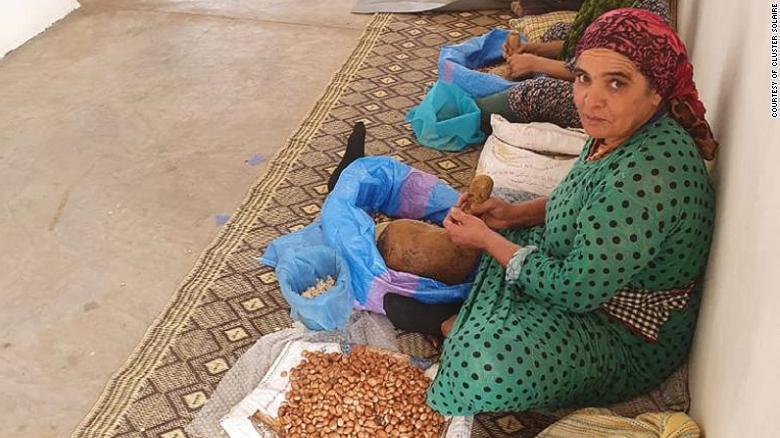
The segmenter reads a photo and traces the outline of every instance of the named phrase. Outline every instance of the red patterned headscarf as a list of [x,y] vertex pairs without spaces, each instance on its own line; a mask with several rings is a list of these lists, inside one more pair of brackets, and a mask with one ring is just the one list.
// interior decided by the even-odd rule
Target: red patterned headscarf
[[580,39],[576,49],[576,56],[589,49],[600,48],[610,49],[630,59],[658,93],[668,104],[672,117],[676,120],[687,130],[694,140],[702,157],[710,161],[715,157],[718,144],[714,139],[709,125],[704,117],[705,109],[699,98],[693,78],[693,68],[689,61],[685,45],[671,27],[660,17],[646,10],[630,8],[621,8],[603,14],[590,25]]

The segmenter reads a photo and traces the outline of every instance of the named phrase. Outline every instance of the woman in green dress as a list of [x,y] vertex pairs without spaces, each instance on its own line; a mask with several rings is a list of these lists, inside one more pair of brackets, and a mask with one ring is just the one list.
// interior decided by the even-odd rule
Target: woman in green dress
[[570,173],[548,198],[512,205],[493,198],[474,209],[481,219],[454,208],[444,224],[453,242],[485,250],[473,289],[445,339],[440,369],[428,393],[428,403],[439,412],[452,415],[470,415],[478,412],[601,405],[627,399],[656,387],[685,360],[692,339],[701,293],[700,280],[706,264],[713,226],[714,196],[703,159],[712,159],[717,145],[703,116],[684,45],[664,20],[649,12],[626,7],[605,14],[589,26],[577,45],[574,100],[585,129],[591,137]]

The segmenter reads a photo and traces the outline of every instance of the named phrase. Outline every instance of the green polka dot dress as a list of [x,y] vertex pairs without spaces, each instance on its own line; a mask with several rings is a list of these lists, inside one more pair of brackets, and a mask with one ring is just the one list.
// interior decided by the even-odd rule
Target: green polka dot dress
[[704,273],[713,228],[714,198],[707,171],[689,135],[667,115],[644,126],[626,143],[600,160],[585,162],[590,142],[565,180],[548,198],[545,225],[527,229],[505,231],[504,236],[524,247],[522,257],[515,256],[507,270],[491,257],[484,256],[473,288],[445,342],[439,372],[428,393],[428,403],[442,414],[471,415],[480,412],[603,405],[631,398],[658,385],[683,362],[689,349],[700,300],[700,288],[696,285],[684,309],[672,310],[651,342],[605,312],[605,306],[621,290],[628,289],[648,294],[692,284]]

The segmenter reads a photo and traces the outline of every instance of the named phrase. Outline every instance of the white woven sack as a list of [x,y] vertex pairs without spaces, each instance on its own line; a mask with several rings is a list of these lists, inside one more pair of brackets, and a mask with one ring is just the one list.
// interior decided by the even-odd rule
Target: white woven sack
[[554,124],[541,122],[523,123],[511,123],[498,114],[493,114],[490,119],[493,130],[492,135],[507,145],[532,151],[550,154],[578,156],[589,136],[581,130],[562,128]]
[[517,124],[508,122],[502,116],[492,115],[493,134],[486,140],[477,167],[477,174],[484,174],[493,177],[495,187],[530,193],[543,196],[548,194],[566,177],[588,137],[584,134],[576,131],[568,130],[546,123]]

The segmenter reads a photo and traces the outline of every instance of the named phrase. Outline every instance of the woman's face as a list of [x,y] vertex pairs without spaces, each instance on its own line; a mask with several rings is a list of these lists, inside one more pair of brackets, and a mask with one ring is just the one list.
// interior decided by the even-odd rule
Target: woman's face
[[628,138],[653,116],[661,102],[661,97],[651,88],[649,83],[630,59],[612,50],[599,48],[584,51],[577,59],[573,92],[575,104],[578,110],[583,127],[591,137],[621,142]]

